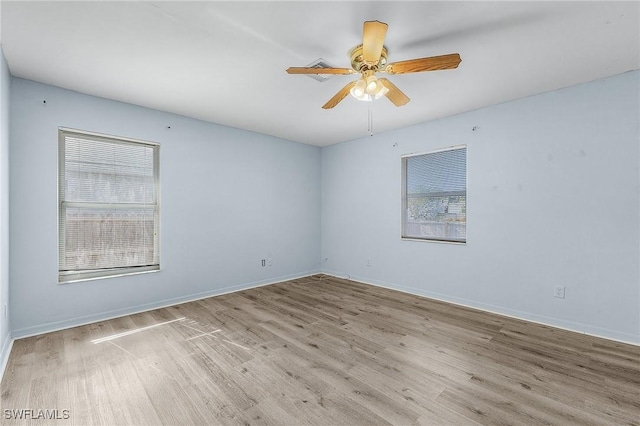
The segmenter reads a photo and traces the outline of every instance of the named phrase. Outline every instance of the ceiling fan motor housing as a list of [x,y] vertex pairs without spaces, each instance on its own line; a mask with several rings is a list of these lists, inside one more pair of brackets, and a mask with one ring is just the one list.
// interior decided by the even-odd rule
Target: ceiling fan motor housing
[[380,58],[377,62],[373,63],[368,63],[364,61],[363,52],[363,45],[361,44],[351,50],[350,54],[351,60],[351,65],[354,70],[361,73],[371,70],[371,71],[375,72],[384,68],[387,62],[387,50],[384,46],[381,53]]

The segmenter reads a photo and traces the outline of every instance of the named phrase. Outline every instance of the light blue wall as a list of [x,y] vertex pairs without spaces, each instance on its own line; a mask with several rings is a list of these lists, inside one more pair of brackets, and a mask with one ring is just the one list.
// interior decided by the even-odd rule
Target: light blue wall
[[[640,224],[639,167],[640,74],[636,71],[609,78],[324,148],[322,152],[322,245],[323,271],[367,282],[619,340],[640,343]],[[466,143],[468,159],[468,216],[466,245],[400,241],[401,155],[426,151]],[[565,300],[552,297],[555,285],[567,286]],[[365,266],[365,258],[371,258],[371,266]]]
[[5,318],[4,314],[5,304],[9,307],[9,116],[10,84],[11,78],[3,52],[0,47],[0,377],[2,374],[4,363],[8,357],[11,339],[9,317]]
[[[626,74],[320,149],[279,139],[98,98],[15,78],[11,80],[10,204],[11,328],[15,338],[167,304],[302,275],[319,269],[373,283],[615,339],[640,343],[640,317],[639,72]],[[162,271],[158,273],[64,285],[57,284],[57,126],[75,128],[161,142]],[[465,143],[468,148],[468,245],[400,241],[400,155]],[[552,297],[554,285],[566,285],[566,300]],[[273,267],[260,267],[260,259],[273,256]],[[3,89],[10,78],[3,63]],[[8,139],[1,137],[5,153]],[[3,93],[2,107],[9,105]]]
[[[13,77],[11,104],[11,254],[11,322],[14,338],[158,306],[308,274],[319,269],[320,211],[320,148],[310,146],[73,92]],[[62,285],[57,284],[57,196],[58,126],[159,142],[161,146],[161,272]],[[260,259],[273,257],[273,266],[262,267]]]

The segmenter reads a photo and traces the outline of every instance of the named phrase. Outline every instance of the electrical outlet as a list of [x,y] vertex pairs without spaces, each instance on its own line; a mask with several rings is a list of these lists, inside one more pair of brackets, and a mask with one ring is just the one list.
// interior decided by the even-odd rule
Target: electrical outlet
[[565,286],[555,286],[554,293],[554,297],[564,299],[565,297]]
[[264,259],[261,260],[261,265],[262,267],[266,266],[266,260]]

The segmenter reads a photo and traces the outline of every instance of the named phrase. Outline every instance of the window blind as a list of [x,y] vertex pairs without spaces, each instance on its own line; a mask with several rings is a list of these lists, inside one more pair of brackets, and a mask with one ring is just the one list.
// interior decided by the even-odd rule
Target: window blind
[[159,269],[159,199],[159,146],[155,144],[75,131],[60,129],[59,190],[59,281],[63,282]]
[[417,155],[403,157],[403,215],[402,238],[410,238],[459,242],[466,242],[466,146]]

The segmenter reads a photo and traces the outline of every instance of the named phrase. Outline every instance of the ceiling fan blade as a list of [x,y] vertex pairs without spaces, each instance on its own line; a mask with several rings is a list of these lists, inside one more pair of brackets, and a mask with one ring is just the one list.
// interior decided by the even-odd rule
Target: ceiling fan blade
[[388,24],[377,21],[365,21],[363,28],[363,58],[366,63],[375,64],[379,61],[382,51],[388,26]]
[[338,92],[328,101],[321,107],[324,109],[330,109],[334,107],[346,97],[350,92],[351,88],[356,85],[357,81],[354,81],[349,83]]
[[344,75],[351,74],[355,73],[355,70],[348,68],[332,68],[310,67],[291,67],[286,70],[287,73],[292,74],[340,74]]
[[389,74],[400,74],[427,71],[452,69],[457,68],[461,60],[460,55],[457,53],[445,55],[423,58],[409,60],[392,63],[386,66],[385,71]]
[[404,105],[410,101],[410,98],[408,97],[390,81],[385,78],[380,78],[379,81],[389,90],[385,95],[393,104],[399,107]]

